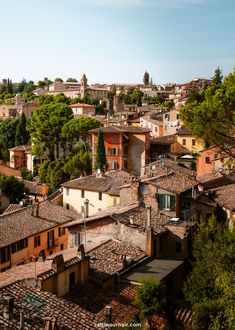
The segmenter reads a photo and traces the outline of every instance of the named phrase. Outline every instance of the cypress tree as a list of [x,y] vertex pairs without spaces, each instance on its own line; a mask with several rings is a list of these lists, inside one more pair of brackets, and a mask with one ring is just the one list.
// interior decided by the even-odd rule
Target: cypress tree
[[26,145],[29,139],[29,135],[26,129],[26,124],[27,124],[25,116],[23,112],[22,115],[19,120],[18,124],[16,128],[15,139],[15,146],[22,145]]
[[106,168],[106,158],[105,151],[104,138],[103,134],[101,130],[99,130],[98,135],[97,143],[96,156],[96,169],[105,170]]

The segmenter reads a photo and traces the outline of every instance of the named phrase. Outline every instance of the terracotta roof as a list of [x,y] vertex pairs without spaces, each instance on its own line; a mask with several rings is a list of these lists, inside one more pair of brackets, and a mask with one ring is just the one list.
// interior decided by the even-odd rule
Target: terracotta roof
[[188,135],[192,136],[193,135],[191,130],[187,128],[184,126],[183,126],[177,131],[176,135]]
[[234,209],[235,211],[235,183],[231,184],[229,184],[212,189],[212,197],[219,205],[231,210]]
[[[105,322],[105,307],[109,305],[112,309],[112,324],[123,323],[129,323],[138,312],[138,310],[126,301],[124,297],[115,294],[97,287],[89,283],[74,289],[72,293],[62,298],[58,298],[53,294],[26,287],[21,283],[15,283],[0,290],[0,329],[19,329],[19,314],[22,309],[24,313],[24,330],[42,330],[45,318],[56,318],[58,327],[62,329],[79,330],[89,330],[97,328],[102,329],[107,329],[104,324]],[[3,316],[3,296],[10,296],[14,297],[14,313],[12,320],[6,320]]]
[[121,171],[117,171],[115,172],[107,173],[106,175],[99,177],[97,177],[93,175],[80,178],[72,180],[63,184],[62,186],[66,188],[70,188],[83,190],[96,191],[105,193],[113,195],[119,196],[119,189],[117,189],[125,183],[130,182],[130,176],[127,172]]
[[158,177],[148,178],[141,181],[146,182],[148,182],[157,187],[170,192],[174,193],[179,194],[190,189],[194,186],[198,185],[199,183],[196,179],[189,177],[189,176],[179,172],[171,172],[171,173]]
[[71,108],[76,107],[84,107],[95,108],[93,109],[97,108],[93,105],[81,103],[77,103],[79,104],[71,104],[70,106]]
[[[146,208],[142,205],[140,205],[132,209],[122,213],[112,215],[112,218],[126,224],[126,225],[130,225],[134,227],[137,227],[142,228],[143,232],[146,228],[147,220],[147,212]],[[171,217],[159,212],[156,212],[152,207],[151,212],[151,224],[154,231],[154,232],[159,233],[166,231],[165,225],[167,224]],[[130,223],[130,219],[133,220],[133,224]]]
[[13,151],[28,151],[28,152],[32,150],[32,146],[30,145],[19,145],[21,146],[17,146],[13,148],[8,149],[8,150]]
[[67,268],[73,264],[77,264],[81,261],[80,256],[78,256],[77,248],[75,249],[70,249],[59,252],[48,257],[46,261],[38,261],[16,266],[1,273],[0,274],[0,287],[14,283],[17,281],[22,281],[33,278],[37,277],[39,279],[45,279],[57,273],[57,272],[52,266],[53,259],[56,255],[63,254],[65,268]]
[[167,135],[169,136],[165,136],[151,139],[151,144],[164,145],[170,145],[174,143],[175,143],[176,137],[175,139],[175,135]]
[[172,160],[166,158],[159,160],[148,164],[148,165],[145,166],[151,168],[154,164],[155,168],[155,170],[151,169],[152,172],[162,174],[166,169],[167,168],[173,171],[174,172],[179,172],[186,175],[190,177],[192,177],[196,172],[193,171],[187,168],[180,165]]
[[5,214],[9,213],[14,212],[23,208],[23,206],[19,204],[10,204],[4,212],[3,214]]
[[147,133],[151,131],[148,129],[143,128],[135,126],[110,126],[108,127],[104,127],[96,129],[90,130],[89,133],[98,133],[100,129],[103,133],[131,133],[136,134]]
[[126,268],[125,261],[129,265],[142,259],[146,256],[145,252],[141,251],[139,247],[133,246],[129,244],[124,243],[120,241],[110,240],[87,252],[90,257],[90,262],[91,274],[96,278],[100,280],[105,280],[109,278],[109,277]]
[[51,203],[46,201],[39,204],[39,216],[33,215],[32,214],[33,205],[8,214],[4,214],[0,216],[0,247],[7,246],[22,239],[26,238],[59,225],[65,224],[65,223],[77,218],[77,214],[71,210],[67,210],[60,206]]

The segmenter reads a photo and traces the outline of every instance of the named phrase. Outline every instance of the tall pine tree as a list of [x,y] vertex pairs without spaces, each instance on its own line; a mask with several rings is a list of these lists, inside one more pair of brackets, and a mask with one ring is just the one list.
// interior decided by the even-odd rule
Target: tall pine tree
[[103,134],[101,130],[99,130],[98,135],[97,143],[96,158],[96,163],[95,165],[96,169],[100,169],[102,171],[106,169],[106,158],[105,151],[104,138]]

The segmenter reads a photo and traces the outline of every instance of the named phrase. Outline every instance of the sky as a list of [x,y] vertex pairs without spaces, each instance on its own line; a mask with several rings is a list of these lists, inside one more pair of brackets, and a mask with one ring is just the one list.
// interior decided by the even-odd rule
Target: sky
[[73,77],[79,80],[84,72],[88,79],[88,84],[95,83],[142,83],[143,75],[147,69],[155,84],[162,84],[172,82],[183,83],[198,77],[211,78],[218,66],[222,69],[224,77],[232,72],[235,66],[235,0],[39,0],[0,0],[0,29],[1,33],[0,56],[0,79],[9,78],[15,82],[23,79],[37,81],[46,77],[53,80],[58,76],[65,80],[69,77]]

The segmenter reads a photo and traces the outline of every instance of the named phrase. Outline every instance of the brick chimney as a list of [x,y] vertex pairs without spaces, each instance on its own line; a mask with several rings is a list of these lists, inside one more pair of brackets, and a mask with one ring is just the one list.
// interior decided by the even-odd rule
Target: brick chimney
[[13,317],[14,299],[14,298],[10,296],[4,296],[3,299],[3,317],[7,320],[11,320]]
[[134,203],[139,201],[139,181],[133,176],[131,180],[131,202]]
[[85,260],[85,255],[84,244],[80,244],[77,249],[78,255],[80,256],[81,260]]

